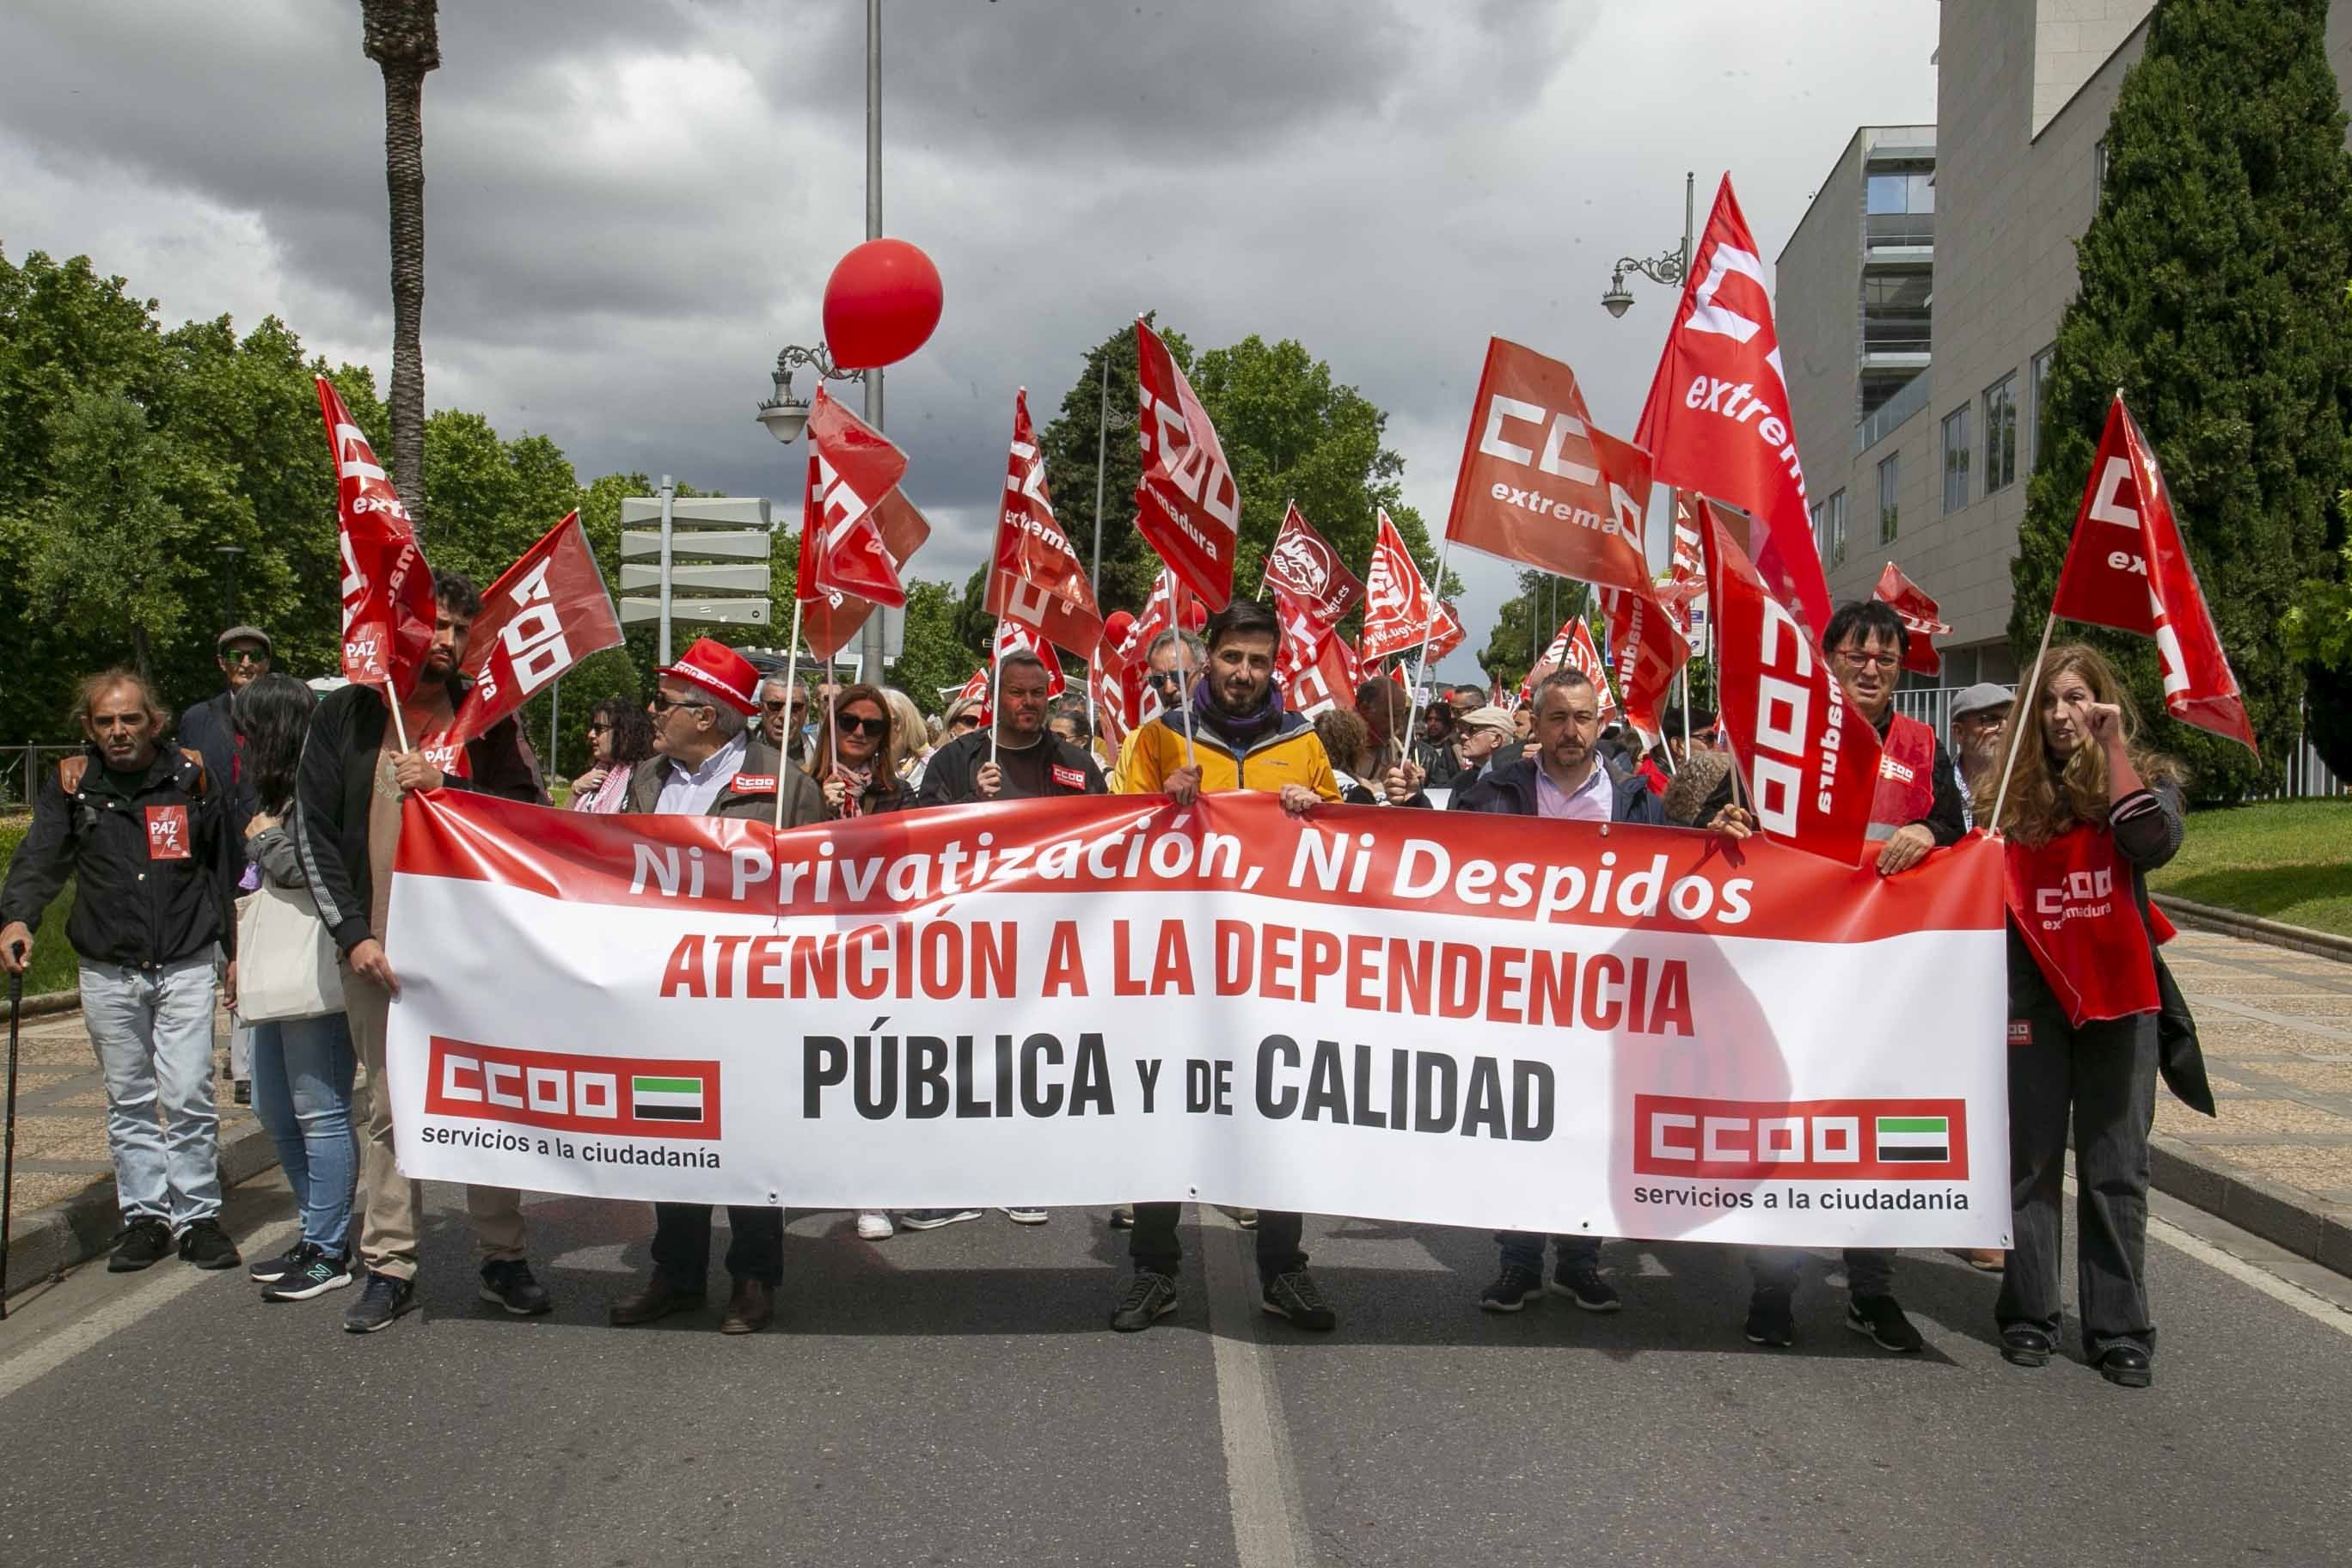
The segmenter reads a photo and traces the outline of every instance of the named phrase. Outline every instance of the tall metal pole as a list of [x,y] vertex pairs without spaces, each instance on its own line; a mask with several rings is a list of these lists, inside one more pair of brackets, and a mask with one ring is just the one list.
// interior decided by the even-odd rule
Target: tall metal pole
[[[870,240],[882,237],[881,124],[881,0],[866,0],[866,237]],[[883,682],[887,636],[887,608],[877,605],[861,629],[861,679],[879,687]],[[884,372],[877,366],[865,371],[865,419],[877,431],[884,429]]]
[[1107,469],[1108,405],[1110,356],[1107,352],[1102,363],[1097,448],[1097,479],[1095,504],[1091,582],[1098,609],[1101,603],[1100,582],[1100,561],[1102,543]]
[[659,668],[667,668],[672,665],[672,575],[674,487],[671,476],[665,474],[662,479],[658,492],[660,506],[659,542],[660,552],[660,577],[658,637]]

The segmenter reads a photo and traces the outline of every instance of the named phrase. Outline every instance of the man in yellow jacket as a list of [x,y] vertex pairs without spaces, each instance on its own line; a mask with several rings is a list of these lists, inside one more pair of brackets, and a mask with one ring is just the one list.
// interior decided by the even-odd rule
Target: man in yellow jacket
[[[1133,733],[1116,793],[1163,795],[1186,806],[1203,793],[1254,789],[1277,793],[1285,811],[1300,816],[1341,796],[1330,762],[1310,721],[1286,710],[1272,678],[1281,628],[1270,606],[1236,598],[1207,623],[1207,671],[1189,695],[1191,737],[1188,742],[1184,710],[1167,711]],[[1176,1308],[1176,1274],[1181,1259],[1177,1203],[1136,1204],[1129,1251],[1136,1271],[1114,1310],[1110,1325],[1118,1331],[1139,1331]],[[1307,1270],[1300,1214],[1261,1210],[1255,1234],[1264,1310],[1307,1329],[1328,1331],[1337,1321]]]

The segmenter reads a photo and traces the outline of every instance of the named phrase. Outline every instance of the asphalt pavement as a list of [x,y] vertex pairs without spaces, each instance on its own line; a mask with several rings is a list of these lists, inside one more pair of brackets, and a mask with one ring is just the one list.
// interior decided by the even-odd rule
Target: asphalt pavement
[[[1797,1349],[1762,1352],[1739,1338],[1747,1275],[1735,1250],[1613,1242],[1603,1258],[1627,1308],[1596,1318],[1559,1299],[1513,1318],[1476,1310],[1495,1254],[1483,1234],[1346,1219],[1309,1219],[1307,1242],[1342,1323],[1315,1337],[1256,1312],[1244,1238],[1221,1214],[1188,1215],[1182,1310],[1140,1336],[1106,1331],[1126,1241],[1097,1215],[1062,1210],[1035,1230],[1000,1216],[868,1246],[843,1213],[793,1218],[777,1326],[751,1339],[719,1335],[716,1308],[646,1329],[609,1330],[604,1310],[646,1267],[646,1207],[551,1197],[530,1204],[533,1256],[558,1301],[551,1318],[516,1321],[478,1299],[460,1194],[434,1186],[420,1311],[366,1339],[339,1331],[348,1295],[267,1306],[242,1277],[166,1265],[127,1278],[91,1267],[18,1298],[0,1332],[0,1564],[300,1563],[356,1552],[378,1562],[611,1565],[697,1561],[782,1563],[1384,1564],[1481,1563],[2344,1563],[2352,1548],[2352,1283],[2161,1198],[2149,1258],[2159,1327],[2157,1387],[2119,1391],[2072,1357],[2032,1373],[2001,1363],[1990,1330],[1994,1280],[1939,1254],[1904,1254],[1896,1286],[1929,1341],[1924,1355],[1892,1357],[1843,1329],[1832,1254],[1808,1271]],[[251,1245],[285,1246],[289,1205],[275,1178],[233,1194],[231,1228]]]

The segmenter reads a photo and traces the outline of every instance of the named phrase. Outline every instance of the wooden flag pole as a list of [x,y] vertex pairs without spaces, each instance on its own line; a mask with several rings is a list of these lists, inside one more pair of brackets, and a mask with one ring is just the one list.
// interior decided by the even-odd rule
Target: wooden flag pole
[[791,718],[790,699],[796,689],[797,663],[804,605],[795,593],[793,624],[789,643],[786,676],[786,733],[779,746],[777,789],[772,822],[773,830],[780,834],[782,830],[784,787],[783,770],[791,765],[789,755]]
[[989,722],[989,765],[995,766],[998,761],[999,709],[1001,693],[1001,662],[1003,617],[1000,612],[992,641],[988,702]]
[[1430,610],[1424,621],[1424,634],[1417,654],[1409,700],[1408,725],[1403,735],[1397,737],[1400,748],[1400,765],[1409,765],[1419,718],[1421,688],[1426,674],[1427,650],[1433,633],[1434,620],[1449,559],[1452,539],[1448,535],[1442,544],[1433,583],[1427,584]]

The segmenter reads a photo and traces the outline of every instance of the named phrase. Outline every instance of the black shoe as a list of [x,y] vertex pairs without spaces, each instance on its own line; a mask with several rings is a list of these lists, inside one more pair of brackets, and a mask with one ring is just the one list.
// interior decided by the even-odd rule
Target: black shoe
[[298,1248],[293,1268],[266,1284],[261,1295],[263,1300],[278,1302],[306,1300],[349,1285],[353,1281],[349,1258],[331,1256],[315,1245],[304,1244]]
[[1286,1318],[1300,1328],[1324,1332],[1336,1328],[1336,1313],[1324,1300],[1310,1275],[1302,1268],[1277,1277],[1264,1287],[1261,1304],[1265,1311]]
[[898,1224],[904,1228],[921,1231],[979,1219],[982,1211],[977,1208],[963,1207],[942,1209],[921,1209],[903,1212],[898,1217]]
[[1752,1293],[1744,1330],[1746,1340],[1757,1345],[1779,1348],[1792,1346],[1796,1340],[1791,1292],[1786,1289],[1759,1286]]
[[257,1260],[248,1267],[248,1278],[256,1283],[267,1285],[280,1279],[296,1268],[305,1254],[309,1245],[299,1240],[281,1254]]
[[2125,1344],[2114,1346],[2100,1355],[2095,1363],[2103,1377],[2111,1383],[2124,1387],[2141,1388],[2150,1386],[2153,1379],[2151,1358],[2147,1352],[2136,1346]]
[[241,1106],[250,1106],[252,1102],[252,1088],[250,1080],[241,1079],[235,1081],[232,1099],[235,1104]]
[[1519,1311],[1532,1301],[1539,1303],[1545,1291],[1540,1273],[1517,1265],[1504,1264],[1497,1279],[1482,1292],[1478,1305],[1486,1311],[1502,1313]]
[[1134,1213],[1132,1205],[1119,1205],[1113,1207],[1109,1212],[1108,1222],[1109,1228],[1116,1230],[1132,1229],[1134,1223]]
[[513,1315],[541,1315],[552,1311],[551,1297],[545,1288],[536,1281],[527,1262],[521,1259],[488,1261],[481,1269],[480,1299],[501,1307]]
[[1139,1269],[1111,1315],[1110,1326],[1118,1332],[1135,1332],[1148,1328],[1159,1318],[1177,1310],[1177,1287],[1172,1277],[1147,1269]]
[[2032,1325],[2021,1323],[2006,1326],[2001,1331],[2001,1352],[2004,1359],[2012,1364],[2029,1368],[2038,1368],[2047,1365],[2055,1352],[2056,1346],[2049,1334]]
[[1852,1296],[1845,1320],[1848,1329],[1870,1338],[1883,1349],[1900,1353],[1916,1352],[1924,1349],[1924,1339],[1908,1320],[1892,1295]]
[[1549,1293],[1570,1297],[1581,1310],[1597,1313],[1609,1313],[1620,1310],[1622,1305],[1621,1297],[1601,1276],[1597,1263],[1589,1258],[1572,1261],[1561,1259],[1549,1288]]
[[202,1218],[192,1222],[178,1241],[178,1252],[181,1259],[203,1269],[226,1269],[243,1262],[238,1250],[215,1220],[211,1218]]
[[397,1318],[415,1308],[415,1281],[370,1271],[367,1275],[362,1296],[344,1311],[343,1329],[351,1333],[372,1333],[390,1326]]
[[109,1272],[127,1272],[143,1270],[173,1253],[173,1246],[168,1224],[152,1216],[131,1221],[120,1235],[108,1262]]

